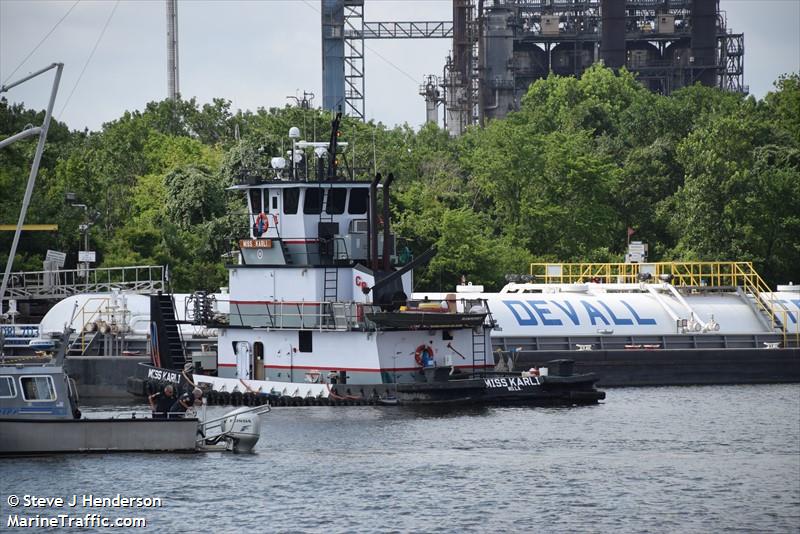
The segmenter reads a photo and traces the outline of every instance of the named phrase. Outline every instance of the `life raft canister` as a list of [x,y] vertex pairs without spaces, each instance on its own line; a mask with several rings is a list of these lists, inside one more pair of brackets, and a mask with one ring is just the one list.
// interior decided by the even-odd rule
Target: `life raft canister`
[[255,237],[259,237],[267,231],[269,227],[269,219],[266,213],[262,211],[257,217],[253,226],[253,233]]
[[415,355],[415,360],[418,365],[424,367],[428,367],[432,366],[433,362],[434,352],[433,348],[429,345],[421,344],[416,348]]

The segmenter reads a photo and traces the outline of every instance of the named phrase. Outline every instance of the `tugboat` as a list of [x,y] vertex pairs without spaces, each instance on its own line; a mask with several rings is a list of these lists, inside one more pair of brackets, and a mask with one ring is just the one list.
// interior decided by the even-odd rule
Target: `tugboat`
[[[333,120],[330,143],[298,141],[299,129],[291,128],[292,151],[288,167],[284,158],[272,158],[273,176],[241,175],[232,189],[244,193],[248,204],[250,235],[238,241],[238,262],[229,266],[229,313],[216,313],[213,299],[198,293],[188,316],[219,332],[216,375],[194,372],[191,380],[207,389],[209,398],[224,403],[259,403],[268,398],[273,404],[388,404],[466,402],[489,403],[574,404],[595,403],[606,396],[595,389],[596,375],[573,376],[569,364],[556,363],[549,372],[533,369],[524,373],[496,373],[489,334],[496,325],[485,299],[457,300],[454,294],[437,301],[411,300],[413,269],[434,257],[433,249],[400,265],[390,222],[389,197],[394,176],[377,174],[371,182],[339,177],[336,160],[340,114]],[[142,394],[166,376],[180,383],[183,357],[174,358],[165,333],[154,351],[165,370],[147,366],[131,388]],[[314,165],[306,165],[306,151],[313,148]],[[378,210],[379,190],[382,194],[382,218]],[[154,325],[154,332],[161,332],[165,325]]]

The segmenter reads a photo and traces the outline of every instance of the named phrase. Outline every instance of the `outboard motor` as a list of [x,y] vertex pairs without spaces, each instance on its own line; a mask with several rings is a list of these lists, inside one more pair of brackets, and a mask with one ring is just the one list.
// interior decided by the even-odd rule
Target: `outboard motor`
[[248,453],[252,451],[260,437],[260,414],[254,413],[250,408],[242,407],[227,413],[222,422],[222,430],[228,439],[232,441],[232,447],[233,451],[239,453],[243,452]]
[[201,423],[202,439],[201,448],[208,450],[226,450],[238,453],[248,453],[252,452],[260,437],[261,415],[270,411],[269,405],[253,407],[240,407],[218,418]]

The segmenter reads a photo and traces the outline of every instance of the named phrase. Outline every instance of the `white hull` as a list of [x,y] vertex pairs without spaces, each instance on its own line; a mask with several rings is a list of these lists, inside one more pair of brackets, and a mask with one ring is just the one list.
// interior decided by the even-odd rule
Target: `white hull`
[[[431,348],[434,363],[436,367],[451,366],[465,371],[478,370],[495,366],[490,348],[488,332],[479,334],[477,343],[482,343],[482,359],[476,361],[473,355],[473,331],[468,329],[445,331],[373,331],[369,332],[325,330],[307,331],[303,334],[296,330],[226,329],[220,332],[218,370],[219,377],[264,380],[278,383],[341,382],[341,373],[345,374],[347,383],[372,384],[414,382],[422,379],[422,367],[416,358],[420,346]],[[311,341],[309,346],[301,346],[300,335]],[[263,351],[263,359],[257,356]]]
[[199,375],[193,375],[193,381],[201,387],[206,386],[217,392],[240,393],[251,393],[275,395],[304,398],[325,398],[329,397],[330,389],[326,384],[292,383],[262,380],[247,380],[235,378],[224,378]]

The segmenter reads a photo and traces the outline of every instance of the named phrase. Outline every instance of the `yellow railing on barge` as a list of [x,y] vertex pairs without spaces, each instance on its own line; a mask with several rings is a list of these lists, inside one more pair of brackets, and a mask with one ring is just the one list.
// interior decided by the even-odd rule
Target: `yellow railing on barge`
[[[752,262],[708,262],[603,263],[530,263],[530,273],[534,283],[562,284],[594,282],[603,283],[633,283],[648,282],[661,283],[668,282],[676,286],[689,287],[726,287],[741,288],[744,293],[752,298],[755,306],[766,315],[773,330],[779,329],[783,335],[785,347],[789,335],[793,336],[796,347],[800,344],[800,317],[786,308],[784,304],[777,299],[767,284],[754,268]],[[793,322],[794,328],[790,328],[789,321]]]
[[667,275],[673,285],[688,286],[713,286],[718,287],[752,285],[762,280],[750,262],[655,262],[651,263],[531,263],[530,274],[535,277],[535,282],[548,283],[583,283],[593,281],[605,283],[638,283],[641,275],[649,274],[654,282],[662,281],[662,275]]

